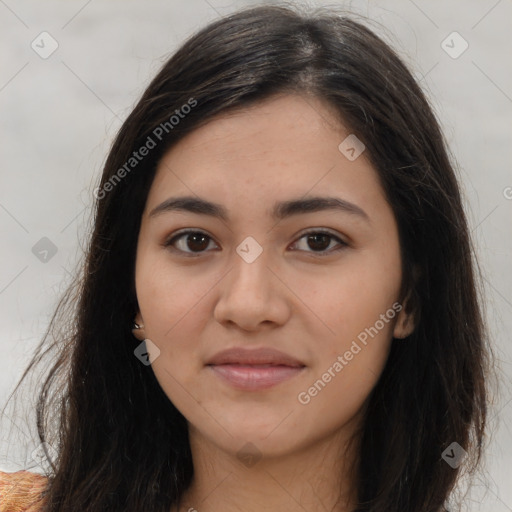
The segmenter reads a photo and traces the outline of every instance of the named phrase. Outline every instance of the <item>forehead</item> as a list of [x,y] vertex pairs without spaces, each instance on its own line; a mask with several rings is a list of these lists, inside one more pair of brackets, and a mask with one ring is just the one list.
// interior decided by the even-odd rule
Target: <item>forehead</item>
[[[202,150],[203,157],[205,151],[212,155],[226,159],[262,159],[271,154],[273,159],[279,160],[280,155],[293,159],[293,152],[297,153],[297,159],[305,153],[309,152],[318,156],[319,150],[331,147],[344,135],[349,133],[346,127],[336,120],[333,108],[316,98],[294,95],[279,95],[258,103],[250,107],[219,115],[190,134],[177,144],[172,151],[177,158],[182,151]],[[309,143],[304,145],[305,140]]]
[[197,195],[239,208],[258,202],[266,212],[271,202],[310,195],[332,195],[336,193],[351,202],[374,202],[377,197],[383,198],[376,172],[363,154],[352,162],[340,152],[339,145],[351,132],[338,120],[332,108],[318,99],[294,95],[281,95],[259,103],[246,109],[218,116],[189,134],[169,150],[160,161],[148,199],[146,212],[171,195]]

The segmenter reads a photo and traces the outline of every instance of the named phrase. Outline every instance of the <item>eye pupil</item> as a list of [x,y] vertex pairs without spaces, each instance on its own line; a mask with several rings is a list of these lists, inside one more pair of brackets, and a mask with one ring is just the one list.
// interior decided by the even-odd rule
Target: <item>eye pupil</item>
[[[186,231],[175,236],[165,243],[165,246],[171,248],[171,251],[176,251],[185,255],[187,252],[189,256],[195,255],[199,256],[202,252],[206,254],[209,250],[209,246],[212,239],[209,235],[199,231]],[[331,254],[347,246],[341,239],[327,232],[317,231],[312,231],[303,235],[300,239],[303,245],[306,239],[307,248],[298,249],[303,252],[318,253],[318,255]],[[329,248],[333,240],[337,242],[339,249],[330,250]]]
[[[200,233],[192,233],[187,236],[187,246],[190,250],[195,251],[200,251],[206,249],[208,246],[208,236]],[[191,242],[192,239],[192,244]]]
[[[311,249],[322,251],[328,247],[330,243],[330,235],[324,234],[313,234],[308,236],[308,243]],[[311,244],[312,241],[313,247]]]

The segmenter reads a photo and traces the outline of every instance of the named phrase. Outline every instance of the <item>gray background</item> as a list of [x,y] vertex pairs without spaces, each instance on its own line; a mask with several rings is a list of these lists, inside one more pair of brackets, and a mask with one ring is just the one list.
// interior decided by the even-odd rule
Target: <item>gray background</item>
[[[0,280],[0,408],[23,371],[77,262],[87,233],[93,190],[97,184],[108,149],[119,126],[166,57],[189,34],[220,16],[258,2],[217,0],[138,1],[28,1],[0,0],[0,141],[0,229],[2,234]],[[512,278],[510,273],[512,202],[511,143],[512,91],[511,50],[512,0],[405,1],[329,2],[367,16],[385,28],[374,26],[405,58],[431,99],[459,167],[472,234],[477,245],[484,278],[488,322],[501,373],[502,387],[494,395],[490,413],[493,429],[486,457],[486,474],[472,487],[466,510],[495,512],[512,511],[512,434],[509,426],[512,419],[512,350],[508,334],[512,326]],[[32,452],[37,446],[33,429],[19,413],[7,412],[0,420],[0,471],[34,467]],[[456,30],[470,46],[456,59],[446,53],[441,43]],[[42,46],[40,34],[45,30],[59,43],[56,51],[44,60],[31,46],[32,41]],[[46,236],[58,250],[55,255],[34,254],[33,247]],[[23,401],[29,415],[33,407],[33,396],[29,393]],[[455,39],[453,51],[461,50],[462,41]],[[311,5],[329,5],[325,2],[307,2]],[[50,39],[45,39],[44,49],[49,49]]]

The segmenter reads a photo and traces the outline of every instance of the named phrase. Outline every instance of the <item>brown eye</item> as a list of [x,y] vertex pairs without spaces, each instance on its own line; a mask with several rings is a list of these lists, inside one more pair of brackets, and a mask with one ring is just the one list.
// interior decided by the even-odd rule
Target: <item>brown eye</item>
[[198,231],[186,231],[174,236],[167,242],[164,245],[185,253],[191,254],[204,252],[208,247],[212,239],[205,233]]
[[314,234],[312,235],[307,235],[307,242],[310,248],[316,251],[321,251],[325,250],[330,246],[332,236],[324,234]]
[[[327,255],[340,250],[349,245],[346,243],[337,236],[329,232],[323,231],[311,231],[302,235],[302,236],[294,245],[298,245],[303,239],[305,242],[299,250],[312,253],[318,253],[318,256]],[[332,245],[334,241],[334,246]]]
[[[320,256],[328,255],[338,251],[348,246],[348,244],[332,233],[324,231],[310,231],[301,236],[294,246],[299,246],[299,250],[303,252],[308,252]],[[203,232],[199,231],[188,230],[177,234],[170,238],[164,245],[173,251],[181,253],[187,256],[198,256],[208,251],[213,240],[210,236]],[[305,241],[301,248],[299,243]]]

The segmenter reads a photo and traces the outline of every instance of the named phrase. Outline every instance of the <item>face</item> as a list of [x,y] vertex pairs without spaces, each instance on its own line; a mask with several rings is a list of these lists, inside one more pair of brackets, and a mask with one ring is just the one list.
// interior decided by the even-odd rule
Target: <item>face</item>
[[[411,332],[411,320],[406,316],[399,293],[402,279],[399,239],[396,221],[373,168],[365,154],[350,150],[350,140],[338,148],[350,133],[320,100],[283,94],[237,113],[219,116],[180,141],[161,159],[147,201],[139,234],[136,263],[136,292],[140,309],[135,321],[144,325],[139,338],[147,338],[154,373],[165,393],[186,418],[191,432],[234,454],[250,441],[262,452],[280,455],[296,451],[349,430],[362,413],[368,395],[377,382],[388,357],[392,336],[403,337]],[[227,349],[242,349],[225,359],[216,355]],[[174,201],[185,196],[195,201]]]

